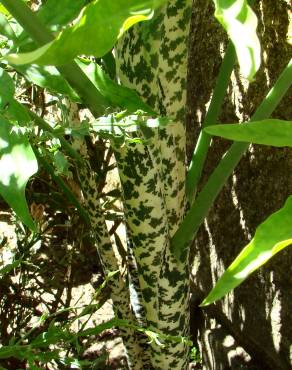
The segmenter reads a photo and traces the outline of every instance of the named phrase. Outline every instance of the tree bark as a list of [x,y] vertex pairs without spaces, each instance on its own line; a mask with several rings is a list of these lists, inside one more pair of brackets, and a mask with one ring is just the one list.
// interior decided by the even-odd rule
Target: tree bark
[[[291,353],[290,347],[292,336],[291,314],[292,310],[291,293],[291,275],[292,251],[288,248],[282,252],[228,296],[209,308],[199,309],[198,305],[214,285],[218,278],[252,237],[257,226],[269,215],[281,207],[292,190],[292,155],[291,150],[252,145],[219,196],[198,234],[192,250],[194,260],[192,298],[192,330],[197,331],[204,369],[288,369],[291,365]],[[290,26],[290,43],[291,41],[291,4],[287,1],[262,0],[257,2],[255,8],[259,21],[258,32],[262,46],[262,66],[253,83],[249,84],[241,78],[238,69],[234,71],[219,122],[235,122],[248,120],[256,108],[265,96],[291,57],[291,45],[287,41]],[[194,0],[189,52],[188,101],[187,127],[188,133],[187,153],[189,160],[202,122],[206,112],[206,106],[210,98],[227,40],[224,31],[213,17],[213,1]],[[200,184],[201,188],[231,142],[222,139],[214,139]],[[291,88],[273,115],[274,118],[292,120]]]

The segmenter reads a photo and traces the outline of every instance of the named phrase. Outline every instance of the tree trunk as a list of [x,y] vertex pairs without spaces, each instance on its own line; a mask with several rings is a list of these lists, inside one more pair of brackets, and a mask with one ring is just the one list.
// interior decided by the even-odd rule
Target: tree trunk
[[[198,235],[192,251],[194,259],[192,298],[192,327],[198,331],[198,340],[201,348],[204,369],[288,369],[291,365],[291,343],[292,335],[291,314],[292,310],[291,291],[291,274],[292,252],[289,248],[282,252],[228,296],[209,308],[199,309],[198,305],[211,289],[217,279],[252,237],[258,224],[262,222],[267,216],[282,206],[285,200],[292,192],[292,157],[291,150],[252,145],[219,196]],[[255,8],[259,21],[258,33],[263,48],[261,69],[253,83],[249,84],[241,78],[237,68],[233,74],[220,119],[221,122],[234,122],[247,120],[265,96],[291,57],[291,46],[287,42],[289,26],[291,39],[291,6],[289,1],[262,0],[257,2]],[[190,42],[188,90],[188,111],[187,128],[189,133],[187,149],[189,159],[198,133],[198,129],[203,120],[222,58],[222,51],[226,46],[226,38],[221,27],[213,18],[213,1],[194,0]],[[200,186],[202,186],[230,144],[228,141],[214,139]],[[291,89],[274,113],[273,118],[292,119]]]

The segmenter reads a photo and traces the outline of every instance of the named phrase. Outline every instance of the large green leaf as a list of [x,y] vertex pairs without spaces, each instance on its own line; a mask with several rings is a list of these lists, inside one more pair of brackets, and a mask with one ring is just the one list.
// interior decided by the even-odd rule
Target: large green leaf
[[23,223],[33,230],[35,230],[35,226],[32,218],[29,212],[25,196],[25,188],[28,180],[32,175],[36,173],[38,168],[36,159],[33,151],[26,137],[20,133],[13,130],[13,126],[6,120],[0,117],[0,193],[1,195],[16,213]]
[[286,121],[274,119],[266,119],[268,120],[257,121],[241,124],[227,124],[210,126],[204,129],[204,131],[211,135],[219,136],[224,138],[236,141],[267,145],[279,147],[292,147],[292,121]]
[[127,110],[131,113],[141,110],[150,114],[156,114],[147,104],[145,104],[135,91],[126,87],[122,86],[110,79],[107,75],[99,65],[93,62],[82,62],[78,59],[78,64],[80,67],[97,88],[102,95],[110,102],[113,107],[119,107]]
[[201,305],[202,306],[208,305],[219,299],[243,282],[249,275],[269,260],[273,256],[284,248],[292,244],[292,196],[289,196],[283,208],[278,211],[267,218],[257,229],[254,237],[251,241],[242,251],[224,273],[208,296],[204,300]]
[[215,5],[215,15],[218,20],[223,26],[227,32],[235,47],[241,71],[244,77],[252,80],[260,66],[261,60],[261,49],[259,40],[256,33],[257,23],[257,17],[248,4],[248,0],[213,0]]
[[[103,96],[115,107],[120,107],[127,110],[132,113],[138,110],[142,110],[151,114],[155,114],[151,108],[145,104],[135,91],[126,87],[120,85],[109,78],[98,64],[94,62],[78,60],[78,64],[94,84]],[[41,87],[66,96],[75,101],[80,102],[81,100],[75,92],[54,66],[42,66],[34,64],[30,65],[14,65],[15,70],[25,76],[27,80]],[[0,14],[0,30],[1,28],[1,12]],[[13,94],[9,93],[11,97]]]
[[40,9],[37,14],[40,18],[47,26],[57,28],[61,26],[65,25],[75,19],[88,1],[86,0],[48,0]]
[[[46,88],[54,92],[67,96],[72,100],[77,101],[81,101],[79,97],[66,81],[60,74],[56,68],[52,66],[26,65],[16,65],[15,70],[23,75],[29,81],[43,88]],[[9,23],[4,15],[0,13],[0,34],[4,35],[8,38],[15,41],[19,41],[13,31]],[[46,7],[50,4],[49,10],[56,1],[53,0],[46,3],[44,7]],[[54,16],[51,22],[58,22],[59,17]],[[48,13],[48,9],[45,8],[44,16]],[[63,2],[58,0],[57,3],[59,4],[63,4]],[[84,3],[84,0],[80,0],[79,3],[81,2]],[[62,14],[66,13],[64,10]],[[16,105],[14,101],[12,104]],[[6,79],[10,78],[6,76]],[[15,93],[13,89],[13,94],[11,96]],[[27,35],[27,40],[29,39]],[[67,3],[67,0],[64,2]]]
[[97,57],[101,57],[107,53],[113,46],[117,40],[129,27],[138,22],[152,18],[153,9],[167,1],[165,0],[121,0],[117,1],[107,0],[95,0],[84,8],[82,15],[77,23],[61,32],[55,40],[30,53],[14,54],[5,57],[11,64],[27,64],[34,63],[46,65],[60,65],[65,64],[79,55],[94,55]]
[[[86,0],[73,0],[75,1],[67,0],[48,0],[40,8],[37,12],[37,15],[46,26],[48,28],[52,31],[55,32],[59,31],[62,27],[70,22],[76,18],[88,1]],[[14,43],[13,48],[10,52],[16,52],[21,53],[30,52],[38,47],[31,39],[27,32],[17,23],[18,29],[17,35],[18,33],[17,41]]]

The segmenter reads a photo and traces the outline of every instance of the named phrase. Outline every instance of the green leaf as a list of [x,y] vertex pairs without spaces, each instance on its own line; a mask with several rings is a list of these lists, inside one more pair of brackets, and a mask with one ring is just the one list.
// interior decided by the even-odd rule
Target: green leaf
[[1,4],[0,5],[0,13],[5,15],[7,16],[11,15],[10,14],[5,7]]
[[12,79],[1,67],[0,70],[0,109],[3,109],[7,103],[9,103],[11,98],[13,98],[15,90],[14,84]]
[[109,101],[111,105],[115,107],[119,107],[133,113],[138,110],[142,110],[151,114],[156,114],[147,104],[145,104],[135,91],[129,88],[122,86],[110,79],[107,75],[97,63],[92,62],[88,63],[83,61],[77,60],[78,64],[80,67],[97,88],[102,95]]
[[101,333],[105,330],[110,329],[117,325],[117,320],[114,318],[106,322],[100,324],[95,327],[91,328],[81,331],[80,330],[77,334],[78,337],[85,337],[93,335],[97,335]]
[[63,153],[61,151],[57,150],[53,155],[53,160],[56,167],[56,173],[59,175],[68,175],[69,171],[69,167],[70,165],[67,159]]
[[0,12],[0,35],[2,35],[8,38],[8,39],[15,40],[16,38],[16,36],[5,15]]
[[21,350],[21,346],[4,346],[0,348],[0,359],[3,359],[11,357],[18,357],[19,354],[20,356]]
[[248,4],[248,0],[213,0],[215,7],[215,16],[225,29],[227,32],[235,47],[241,71],[244,77],[245,77],[251,81],[259,68],[261,63],[261,49],[259,40],[256,31],[258,21],[256,16]]
[[0,194],[15,212],[22,222],[32,230],[37,230],[29,211],[25,196],[25,188],[28,180],[32,175],[36,173],[38,168],[36,159],[33,151],[26,137],[18,132],[13,131],[12,125],[4,119],[0,117],[0,190]]
[[[61,363],[68,366],[68,368],[73,369],[81,369],[81,370],[87,367],[91,368],[98,369],[98,368],[94,366],[93,368],[92,363],[92,361],[88,360],[79,360],[76,358],[69,358],[59,357],[58,360]],[[100,359],[100,358],[104,359],[103,355],[102,355],[97,358]],[[105,362],[106,361],[103,361],[103,367]],[[106,352],[106,356],[108,356],[107,354]]]
[[[82,9],[88,2],[87,0],[48,0],[41,7],[37,12],[38,17],[48,28],[54,32],[58,31],[63,26],[74,20],[78,15]],[[21,29],[14,47],[17,46],[19,52],[29,52],[36,48],[37,46],[31,39],[25,30]]]
[[0,270],[0,275],[2,275],[2,276],[7,274],[11,271],[16,268],[22,263],[22,259],[18,259],[20,260],[17,260],[12,263],[10,263],[6,265],[2,268]]
[[43,332],[36,337],[30,344],[31,347],[37,348],[44,347],[48,347],[53,344],[55,344],[61,341],[64,341],[69,342],[74,339],[74,334],[72,334],[68,331],[60,327],[55,326],[55,324],[53,321],[53,326],[52,324],[47,332]]
[[222,297],[240,284],[253,272],[268,261],[272,257],[277,253],[292,243],[292,196],[289,196],[284,206],[284,207],[267,218],[257,229],[254,237],[251,241],[242,251],[224,273],[208,296],[204,300],[200,306],[205,306],[211,304]]
[[[17,72],[21,74],[29,81],[43,88],[46,88],[54,92],[67,96],[72,100],[78,102],[82,101],[64,78],[60,74],[56,68],[52,66],[26,65],[18,65],[14,67]],[[12,29],[4,16],[0,12],[0,32],[12,40],[16,40],[16,37]],[[6,74],[5,78],[10,80],[10,84],[12,87],[9,92],[9,96],[12,98],[14,94],[14,90],[13,81],[10,76]],[[3,90],[0,86],[0,94],[4,95],[3,94]],[[15,106],[19,104],[14,101],[14,102],[11,104]],[[18,107],[18,110],[23,110],[23,108]],[[3,81],[3,83],[8,83],[7,81]],[[58,0],[58,3],[63,3],[61,2]],[[1,79],[1,73],[0,76]]]
[[8,346],[4,346],[0,348],[0,359],[4,359],[7,358],[12,357],[20,359],[26,359],[29,361],[37,361],[48,362],[59,357],[59,353],[56,349],[56,351],[52,351],[40,352],[33,351],[29,345],[12,345]]
[[242,142],[248,142],[256,144],[260,144],[278,147],[292,147],[292,121],[287,121],[275,119],[268,119],[260,121],[253,121],[249,123],[239,124],[233,124],[213,125],[204,129],[204,131],[211,135],[219,136],[227,139]]
[[48,26],[51,27],[58,28],[65,25],[75,19],[86,4],[88,0],[73,0],[75,1],[69,0],[48,0],[40,9],[37,14],[42,21]]
[[33,363],[32,364],[33,359],[33,356],[30,356],[32,357],[28,359],[29,361],[29,365],[28,369],[31,370],[42,370],[41,368],[37,366]]
[[16,120],[20,123],[25,123],[30,121],[30,118],[25,108],[19,103],[14,99],[14,94],[15,90],[14,83],[12,79],[7,72],[0,68],[0,112],[4,115],[12,118]]
[[164,3],[167,0],[121,0],[117,1],[107,0],[96,0],[84,8],[82,15],[77,23],[61,32],[55,40],[45,45],[30,53],[14,54],[4,57],[12,64],[28,64],[33,63],[47,65],[60,65],[65,64],[79,55],[93,55],[97,57],[101,57],[111,50],[117,40],[127,28],[137,22],[149,19],[152,17],[154,9]]
[[63,78],[55,67],[51,66],[27,65],[23,66],[19,64],[18,66],[14,66],[15,70],[23,75],[26,79],[34,84],[52,91],[59,94],[64,95],[68,97],[73,101],[80,102],[81,100],[76,93],[70,86],[67,81]]

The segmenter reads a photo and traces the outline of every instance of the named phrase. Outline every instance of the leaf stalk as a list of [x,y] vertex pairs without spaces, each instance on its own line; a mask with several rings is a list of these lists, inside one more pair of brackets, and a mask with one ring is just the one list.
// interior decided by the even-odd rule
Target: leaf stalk
[[200,134],[195,147],[186,180],[186,195],[190,204],[192,204],[195,197],[196,191],[201,175],[210,145],[211,140],[211,136],[204,132],[203,128],[216,123],[221,110],[221,108],[228,86],[230,78],[236,59],[235,49],[231,41],[229,42],[220,68],[213,95],[205,118],[203,122]]
[[[249,143],[236,142],[231,145],[229,150],[224,154],[220,162],[209,178],[206,184],[187,214],[171,241],[171,247],[174,254],[180,260],[184,254],[184,251],[195,236],[200,226],[206,217],[217,196],[225,184],[243,155],[249,147]],[[250,121],[262,120],[268,118],[272,113],[280,102],[292,84],[292,58],[266,97],[262,102],[252,117]]]

